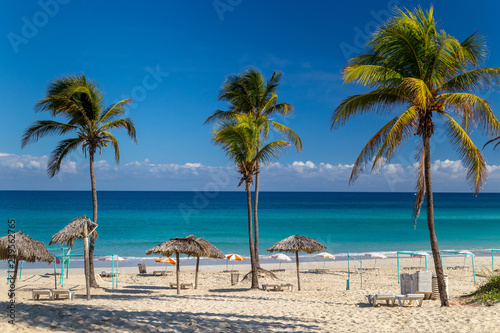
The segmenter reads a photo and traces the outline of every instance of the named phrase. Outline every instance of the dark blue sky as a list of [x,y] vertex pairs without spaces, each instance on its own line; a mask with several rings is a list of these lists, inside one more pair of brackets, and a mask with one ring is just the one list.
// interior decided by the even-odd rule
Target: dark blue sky
[[[136,99],[128,114],[136,122],[138,145],[133,144],[123,133],[117,135],[120,141],[122,158],[120,167],[114,168],[112,152],[102,154],[102,171],[98,175],[102,189],[178,189],[189,190],[207,183],[210,169],[226,166],[226,159],[222,152],[210,143],[210,126],[203,126],[204,121],[215,109],[227,107],[217,101],[218,91],[226,75],[240,72],[248,66],[257,66],[268,76],[276,69],[285,73],[279,91],[279,100],[291,103],[297,109],[294,115],[282,121],[295,130],[305,142],[301,155],[291,150],[280,160],[275,176],[264,178],[270,189],[307,190],[413,190],[414,174],[402,177],[402,181],[388,182],[380,175],[368,176],[353,187],[347,188],[348,165],[352,164],[365,143],[390,117],[365,116],[352,121],[344,128],[333,132],[329,130],[329,118],[334,108],[347,96],[364,91],[362,87],[342,85],[340,72],[348,57],[359,54],[367,37],[394,6],[429,8],[429,1],[377,1],[333,2],[220,0],[192,2],[182,1],[91,1],[47,0],[24,2],[9,0],[0,3],[0,11],[4,14],[0,23],[0,95],[4,120],[1,125],[0,146],[1,189],[48,188],[88,189],[88,183],[85,158],[75,153],[62,181],[49,180],[43,171],[46,156],[55,146],[58,138],[46,138],[21,151],[19,141],[24,129],[37,119],[48,119],[48,114],[34,114],[33,104],[43,97],[49,80],[65,74],[82,73],[99,82],[105,92],[108,104],[127,97]],[[461,40],[478,30],[487,37],[490,53],[485,67],[500,67],[500,43],[497,38],[500,4],[486,1],[439,1],[435,6],[435,16],[441,27]],[[468,190],[460,165],[451,164],[459,159],[449,147],[447,139],[438,132],[433,146],[432,159],[450,163],[436,166],[436,173],[450,174],[442,165],[455,165],[456,178],[445,181],[437,190]],[[408,168],[413,162],[414,143],[410,142],[392,162],[394,168]],[[500,154],[487,149],[485,153],[490,166],[500,165]],[[485,190],[496,191],[500,177],[492,169],[492,178]],[[500,104],[498,93],[486,95],[497,115]],[[481,148],[487,140],[476,131],[471,136]],[[313,165],[301,167],[309,160]]]

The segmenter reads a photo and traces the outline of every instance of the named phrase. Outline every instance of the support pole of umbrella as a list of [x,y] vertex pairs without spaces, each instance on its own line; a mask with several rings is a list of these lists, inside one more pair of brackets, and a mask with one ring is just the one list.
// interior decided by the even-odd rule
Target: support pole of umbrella
[[298,287],[298,291],[302,290],[301,289],[300,284],[300,275],[299,262],[299,258],[298,251],[296,251],[296,261],[297,271]]
[[181,294],[180,293],[179,275],[180,268],[179,265],[179,252],[176,252],[176,273],[177,291],[177,295]]
[[86,221],[83,225],[83,232],[84,238],[83,236],[84,244],[84,252],[85,270],[86,288],[87,300],[90,300],[90,284],[89,277],[90,279],[89,272],[90,272],[89,265],[89,254],[88,241],[89,243],[88,236],[88,227]]
[[198,256],[197,258],[196,265],[195,280],[195,284],[194,289],[197,289],[198,283],[198,276],[199,266],[199,262],[200,258]]

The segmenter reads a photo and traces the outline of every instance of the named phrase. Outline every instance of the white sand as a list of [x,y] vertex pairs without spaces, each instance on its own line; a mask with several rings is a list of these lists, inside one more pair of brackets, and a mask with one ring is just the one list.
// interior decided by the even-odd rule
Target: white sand
[[[464,306],[459,304],[458,296],[475,290],[471,271],[448,270],[452,307],[441,309],[439,301],[425,300],[422,307],[389,307],[384,305],[374,308],[367,305],[366,294],[383,293],[400,294],[400,288],[397,281],[396,263],[395,259],[377,260],[380,271],[363,272],[363,290],[360,289],[360,273],[351,274],[351,290],[346,290],[347,262],[326,262],[332,272],[325,274],[302,273],[301,278],[302,291],[280,292],[250,291],[248,281],[231,287],[229,273],[220,273],[226,266],[201,266],[198,290],[182,290],[178,297],[175,290],[168,289],[168,283],[175,281],[175,276],[159,277],[137,275],[137,267],[120,267],[120,281],[117,289],[111,289],[111,278],[104,278],[100,283],[103,289],[92,289],[92,300],[86,301],[83,273],[73,270],[63,286],[76,292],[76,300],[31,301],[31,290],[37,288],[54,288],[54,278],[41,275],[51,270],[25,270],[16,295],[16,326],[8,325],[6,314],[7,286],[5,282],[0,284],[0,298],[4,312],[0,326],[0,332],[64,331],[145,332],[363,332],[500,332],[500,305],[490,306]],[[295,263],[288,263],[281,266],[287,271],[276,273],[282,281],[292,283],[297,287]],[[181,282],[194,282],[194,267],[181,267]],[[488,258],[476,258],[476,267],[484,272],[491,264]],[[305,272],[310,268],[322,268],[323,263],[304,263],[300,269]],[[463,259],[447,258],[444,266],[463,265]],[[404,259],[401,266],[418,265],[419,259]],[[373,266],[373,260],[364,260],[364,267]],[[248,265],[239,265],[240,272],[246,272]],[[478,284],[486,279],[478,273]],[[260,283],[271,282],[261,279]],[[272,265],[262,265],[268,269]]]

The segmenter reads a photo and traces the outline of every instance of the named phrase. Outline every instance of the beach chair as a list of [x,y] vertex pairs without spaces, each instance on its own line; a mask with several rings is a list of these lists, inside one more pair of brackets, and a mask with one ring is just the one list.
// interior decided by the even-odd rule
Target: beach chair
[[280,284],[263,284],[262,287],[263,290],[266,291],[281,291]]
[[[113,274],[111,271],[102,271],[100,274],[101,277],[112,277],[112,273]],[[114,273],[115,276],[119,274],[116,272]]]
[[287,284],[280,284],[280,290],[284,291],[285,289],[289,291],[293,291],[293,284],[289,284],[289,283]]
[[53,297],[52,291],[48,289],[34,289],[36,290],[32,290],[32,294],[33,300],[39,300],[41,296],[47,296],[50,301]]
[[63,299],[73,300],[74,298],[75,292],[71,292],[70,290],[66,289],[53,289],[51,290],[52,296],[52,300]]
[[166,271],[162,270],[164,271],[153,271],[153,275],[156,276],[162,276],[173,275],[173,271]]
[[[180,285],[180,289],[187,289],[189,288],[194,289],[194,284],[192,283],[181,283]],[[175,283],[170,283],[170,289],[177,289],[177,284]]]
[[425,296],[424,294],[408,294],[406,295],[397,295],[395,296],[396,300],[398,300],[400,308],[401,307],[407,305],[412,305],[410,304],[414,301],[417,306],[421,307]]
[[392,294],[377,294],[375,295],[367,295],[368,300],[369,304],[373,306],[374,308],[377,304],[377,301],[385,301],[387,305],[394,306],[395,304],[395,302],[396,296]]

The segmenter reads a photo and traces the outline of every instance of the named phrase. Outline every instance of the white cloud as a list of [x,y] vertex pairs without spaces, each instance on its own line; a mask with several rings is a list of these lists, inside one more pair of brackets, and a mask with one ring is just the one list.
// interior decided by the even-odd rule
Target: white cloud
[[[267,190],[307,190],[340,191],[352,190],[359,191],[413,191],[416,178],[416,170],[417,164],[407,165],[396,163],[389,163],[381,166],[376,172],[370,173],[371,166],[367,165],[366,171],[357,180],[353,186],[348,186],[353,164],[334,164],[307,160],[288,163],[273,162],[263,167],[262,178],[262,186]],[[133,187],[125,189],[140,190],[146,189],[165,190],[172,189],[171,184],[175,184],[175,189],[191,190],[195,188],[201,188],[217,179],[224,179],[224,186],[221,190],[233,190],[238,182],[238,175],[234,166],[209,166],[198,162],[178,163],[155,163],[150,159],[116,165],[105,160],[99,160],[95,162],[96,176],[101,184],[106,184],[109,189],[124,189],[124,185]],[[0,153],[0,178],[5,179],[14,179],[8,188],[15,188],[21,178],[28,185],[30,177],[38,177],[32,183],[40,184],[47,179],[46,172],[48,156],[19,155],[4,153]],[[446,159],[433,161],[431,169],[435,191],[469,191],[470,188],[466,181],[466,170],[461,161],[455,161]],[[70,180],[74,183],[78,180],[86,184],[88,176],[88,160],[81,159],[75,161],[71,160],[65,161],[57,178],[61,186],[72,186]],[[489,176],[488,191],[495,191],[500,183],[500,165],[488,165]]]

